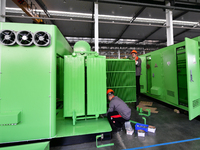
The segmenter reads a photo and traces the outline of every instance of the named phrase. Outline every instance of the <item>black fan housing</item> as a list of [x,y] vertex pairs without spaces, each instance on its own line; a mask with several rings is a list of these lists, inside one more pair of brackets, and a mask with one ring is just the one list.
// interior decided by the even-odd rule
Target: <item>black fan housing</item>
[[50,35],[46,32],[42,31],[37,31],[39,32],[35,32],[34,35],[34,44],[38,46],[48,46],[50,43],[51,39]]
[[19,31],[18,33],[17,31],[17,36],[16,40],[19,45],[24,46],[29,46],[33,44],[33,34],[29,31]]
[[1,30],[0,33],[0,43],[4,45],[15,45],[16,41],[16,35],[15,31],[9,30]]

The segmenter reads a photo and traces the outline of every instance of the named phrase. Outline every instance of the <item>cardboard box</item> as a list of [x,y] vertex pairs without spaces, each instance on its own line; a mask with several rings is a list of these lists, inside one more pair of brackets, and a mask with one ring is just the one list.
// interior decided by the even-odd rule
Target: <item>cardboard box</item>
[[148,132],[150,132],[155,133],[156,129],[156,127],[154,126],[150,126],[149,124],[148,128]]
[[141,137],[145,137],[145,131],[143,130],[138,130],[138,136]]

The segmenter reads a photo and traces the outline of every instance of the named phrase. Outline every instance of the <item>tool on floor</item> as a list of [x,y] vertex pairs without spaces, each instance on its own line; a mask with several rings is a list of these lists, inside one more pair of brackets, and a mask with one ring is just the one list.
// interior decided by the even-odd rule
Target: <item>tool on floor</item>
[[112,146],[115,144],[113,143],[106,144],[100,145],[98,145],[98,138],[101,138],[101,141],[104,137],[102,133],[101,135],[97,135],[96,138],[96,147],[99,148],[103,147]]

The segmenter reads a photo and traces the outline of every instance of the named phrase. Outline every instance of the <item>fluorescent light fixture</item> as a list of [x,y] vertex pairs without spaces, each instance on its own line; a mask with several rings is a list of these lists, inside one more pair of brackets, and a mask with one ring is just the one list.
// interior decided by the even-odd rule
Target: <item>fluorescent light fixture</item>
[[[49,10],[50,15],[54,16],[58,16],[74,18],[79,18],[92,19],[92,14],[88,13],[69,12],[61,11],[57,11]],[[133,18],[131,17],[123,16],[105,15],[99,14],[99,20],[103,20],[118,21],[131,22],[129,21]],[[136,23],[144,23],[155,24],[159,24],[163,25],[166,24],[166,20],[164,19],[146,18],[137,17],[134,21]],[[197,22],[185,21],[173,20],[173,25],[186,26],[190,26],[194,27],[199,26],[199,22]],[[16,8],[6,7],[6,13],[24,13],[20,8]],[[38,10],[36,11],[41,13],[41,15],[45,15],[44,11],[42,10]]]

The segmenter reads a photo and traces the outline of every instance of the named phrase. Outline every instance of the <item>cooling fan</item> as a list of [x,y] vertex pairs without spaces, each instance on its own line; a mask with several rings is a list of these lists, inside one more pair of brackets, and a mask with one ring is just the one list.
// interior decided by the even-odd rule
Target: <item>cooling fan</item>
[[50,43],[51,39],[50,35],[46,32],[40,31],[36,32],[34,34],[34,44],[38,46],[48,46]]
[[0,33],[0,43],[4,45],[14,45],[16,42],[16,35],[15,31],[9,30],[1,30]]
[[32,45],[33,41],[33,34],[29,31],[20,31],[18,32],[17,33],[17,39],[16,40],[19,45],[24,46],[28,46]]

